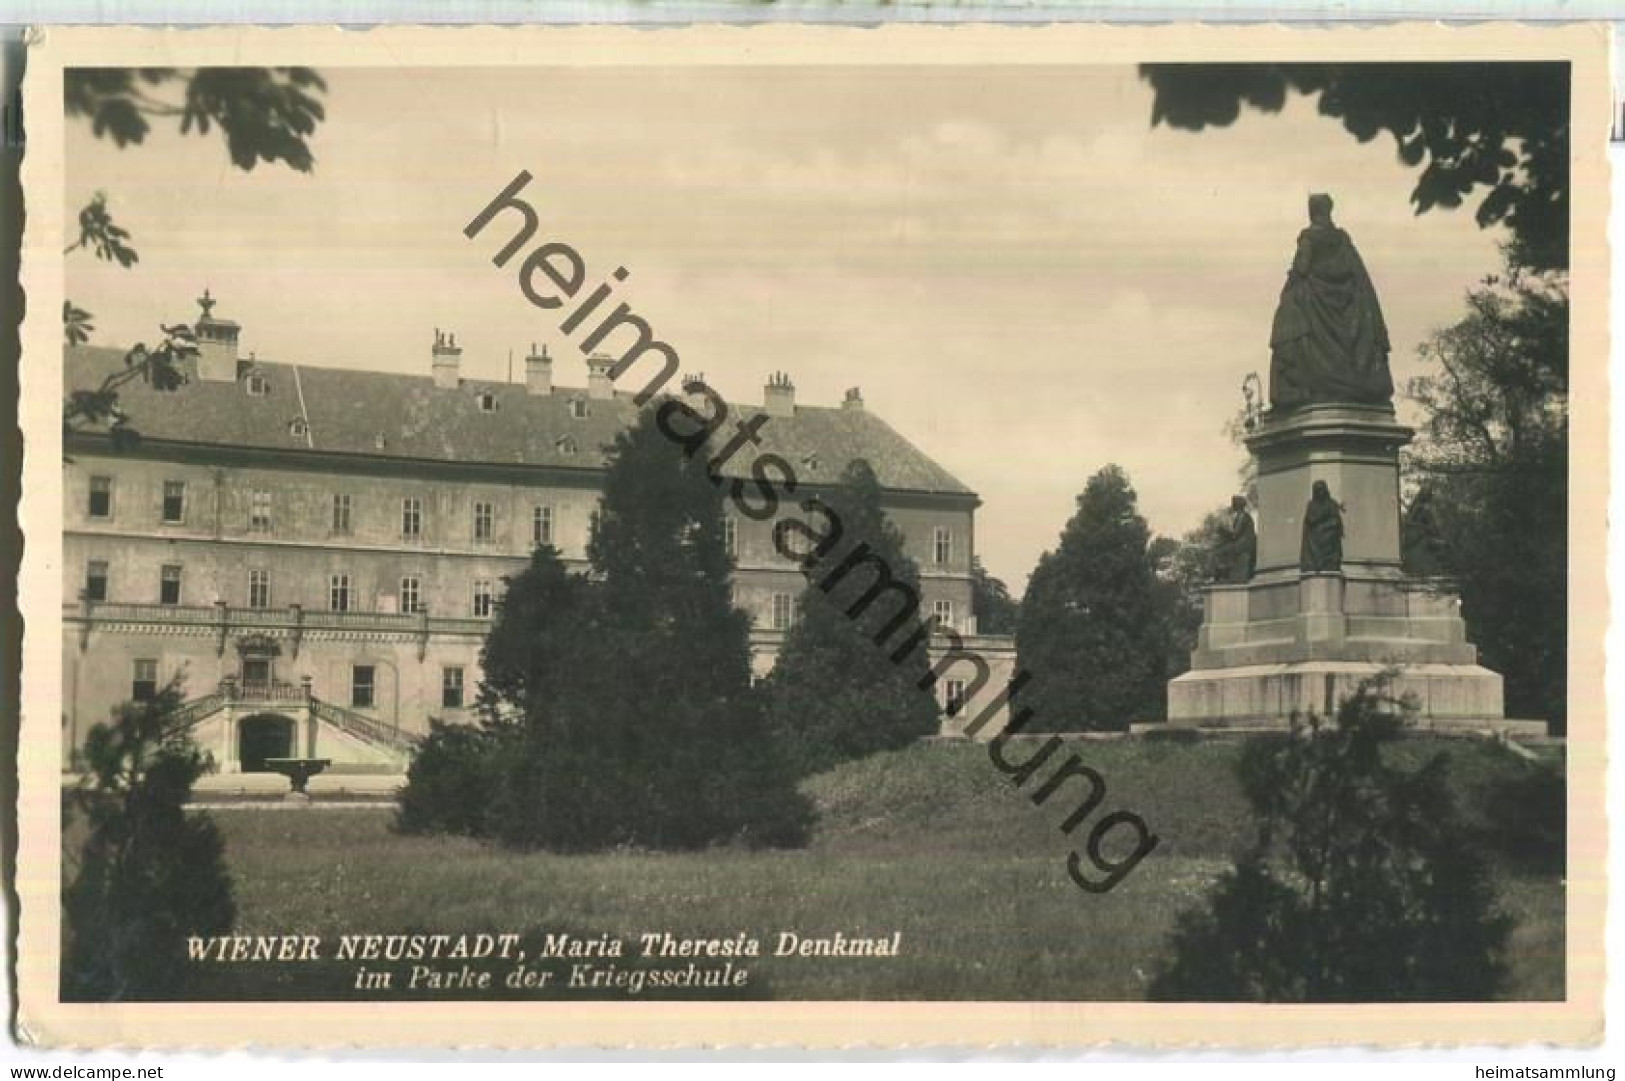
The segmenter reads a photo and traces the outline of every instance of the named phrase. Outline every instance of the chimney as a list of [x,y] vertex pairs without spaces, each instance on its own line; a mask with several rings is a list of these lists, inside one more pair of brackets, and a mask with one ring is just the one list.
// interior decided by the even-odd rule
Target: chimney
[[842,409],[862,411],[865,407],[859,387],[854,386],[847,389],[842,404]]
[[527,394],[534,396],[546,396],[552,393],[552,361],[544,346],[539,354],[533,342],[525,361]]
[[703,373],[693,373],[682,378],[683,400],[690,408],[700,413],[702,417],[708,415],[710,410],[709,401],[703,390],[706,386]]
[[237,378],[239,325],[233,321],[214,317],[211,310],[217,303],[207,289],[197,302],[203,313],[194,328],[198,349],[197,371],[200,381],[234,382]]
[[440,389],[456,389],[460,381],[460,358],[462,350],[456,344],[454,334],[444,334],[436,327],[432,356],[432,366],[434,385]]
[[769,377],[764,389],[764,407],[767,414],[774,417],[792,417],[795,411],[795,388],[788,375],[783,372],[777,372]]
[[613,357],[601,353],[594,353],[587,359],[588,373],[588,395],[591,400],[607,400],[613,398],[613,383],[609,373],[615,362]]

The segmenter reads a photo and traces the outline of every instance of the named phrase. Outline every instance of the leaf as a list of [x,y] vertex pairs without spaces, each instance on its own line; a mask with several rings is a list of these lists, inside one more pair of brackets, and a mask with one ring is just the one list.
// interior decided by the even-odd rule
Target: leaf
[[94,330],[91,313],[76,307],[66,299],[63,305],[63,319],[65,340],[69,346],[85,344]]

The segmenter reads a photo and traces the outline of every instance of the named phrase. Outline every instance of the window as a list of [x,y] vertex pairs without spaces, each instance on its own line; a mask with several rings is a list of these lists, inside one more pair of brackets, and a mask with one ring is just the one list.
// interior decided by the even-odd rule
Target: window
[[557,453],[563,456],[573,456],[576,452],[577,446],[575,440],[569,437],[562,437],[555,441],[555,449]]
[[407,538],[420,538],[422,533],[422,502],[420,498],[414,497],[403,498],[402,509],[402,537]]
[[772,597],[772,614],[771,627],[776,630],[788,630],[793,622],[793,597],[787,593],[775,593]]
[[933,616],[938,627],[949,629],[954,629],[954,608],[952,600],[940,599],[933,602]]
[[421,602],[420,579],[415,576],[406,576],[400,580],[400,609],[402,613],[412,614],[421,611]]
[[371,665],[353,665],[352,670],[352,686],[351,705],[357,708],[372,708],[375,703],[375,667]]
[[264,375],[258,372],[251,372],[248,377],[246,383],[247,393],[251,396],[266,396],[269,392],[269,382]]
[[738,553],[737,536],[737,521],[729,517],[724,517],[722,523],[724,547],[727,555],[731,557],[736,557]]
[[184,520],[185,500],[185,481],[165,481],[163,491],[162,520],[166,523],[179,523]]
[[349,535],[351,531],[351,495],[342,493],[334,493],[332,499],[331,532],[335,535]]
[[272,523],[271,506],[271,492],[264,490],[254,490],[251,495],[251,502],[249,522],[250,530],[256,532],[270,532]]
[[553,543],[553,507],[546,505],[541,505],[533,508],[532,526],[533,542],[534,546],[549,545]]
[[86,599],[92,601],[105,601],[107,596],[107,586],[108,564],[104,561],[97,560],[88,562],[86,573],[86,578],[84,594]]
[[473,615],[478,618],[487,618],[491,616],[493,605],[493,588],[491,579],[476,579],[473,584]]
[[256,609],[268,608],[270,604],[270,588],[268,571],[263,569],[251,569],[249,573],[248,596],[248,607]]
[[112,478],[104,476],[91,476],[89,483],[88,515],[93,518],[109,518],[111,514],[112,492]]
[[570,400],[570,414],[573,419],[585,419],[589,414],[589,407],[586,400],[578,397]]
[[933,551],[934,562],[939,565],[951,563],[952,557],[952,533],[947,527],[939,526],[934,529],[933,543],[934,553]]
[[157,661],[153,659],[135,659],[133,666],[133,674],[131,696],[135,701],[146,701],[155,697],[157,692]]
[[335,573],[330,576],[330,611],[343,612],[350,610],[351,590],[350,576],[346,573]]
[[309,430],[308,422],[302,417],[291,419],[289,426],[289,431],[291,436],[302,439],[307,437]]
[[442,668],[442,708],[457,709],[463,707],[464,669],[459,666]]
[[489,502],[475,502],[473,506],[473,540],[480,543],[488,543],[492,540],[493,532],[493,505]]
[[488,392],[482,392],[477,395],[477,402],[480,410],[485,413],[494,413],[497,409],[497,403],[494,393]]
[[945,680],[944,711],[947,717],[952,718],[962,712],[966,704],[966,681],[958,679]]
[[159,603],[167,605],[176,605],[180,604],[182,569],[180,565],[165,565],[161,567]]

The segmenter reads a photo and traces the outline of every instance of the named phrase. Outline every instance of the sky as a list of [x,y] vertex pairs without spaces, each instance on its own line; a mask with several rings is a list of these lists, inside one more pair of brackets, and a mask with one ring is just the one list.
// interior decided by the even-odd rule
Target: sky
[[1201,134],[1150,127],[1151,92],[1131,66],[737,67],[330,68],[313,173],[231,167],[222,139],[156,131],[143,146],[119,150],[77,123],[67,129],[66,211],[71,215],[100,189],[141,255],[131,270],[76,252],[67,256],[67,297],[94,313],[97,345],[153,341],[158,323],[195,319],[194,297],[210,288],[220,315],[242,323],[242,350],[272,361],[428,374],[435,328],[456,332],[468,377],[518,378],[530,342],[550,344],[557,384],[586,385],[579,344],[517,290],[518,259],[499,272],[489,260],[508,234],[466,239],[461,230],[521,169],[534,175],[526,195],[542,219],[536,238],[567,242],[584,257],[592,283],[625,266],[617,295],[730,401],[758,402],[769,373],[789,372],[801,403],[835,405],[847,386],[861,386],[867,406],[982,496],[975,543],[987,566],[1019,594],[1040,553],[1054,546],[1089,476],[1110,461],[1127,469],[1153,531],[1180,535],[1230,499],[1244,453],[1224,434],[1248,372],[1268,373],[1270,321],[1310,191],[1330,192],[1374,279],[1389,324],[1396,384],[1422,371],[1416,346],[1463,315],[1465,291],[1497,268],[1501,231],[1478,229],[1468,206],[1415,216],[1408,200],[1415,179],[1385,135],[1362,145],[1305,99]]

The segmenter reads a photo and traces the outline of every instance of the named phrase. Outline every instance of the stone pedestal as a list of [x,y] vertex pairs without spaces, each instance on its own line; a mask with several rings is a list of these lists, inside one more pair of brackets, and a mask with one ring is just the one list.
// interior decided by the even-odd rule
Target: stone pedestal
[[[1440,725],[1492,723],[1503,719],[1502,677],[1478,665],[1476,648],[1467,642],[1456,598],[1446,581],[1407,578],[1400,569],[1398,454],[1414,433],[1397,423],[1390,408],[1339,405],[1306,407],[1278,417],[1268,413],[1246,442],[1258,466],[1258,571],[1249,583],[1210,586],[1191,670],[1169,683],[1169,723],[1190,726],[1286,726],[1295,713],[1328,713],[1363,680],[1390,668],[1400,669],[1392,691],[1414,696],[1423,721]],[[1324,480],[1344,510],[1343,566],[1337,574],[1300,572],[1302,515],[1315,482]]]

